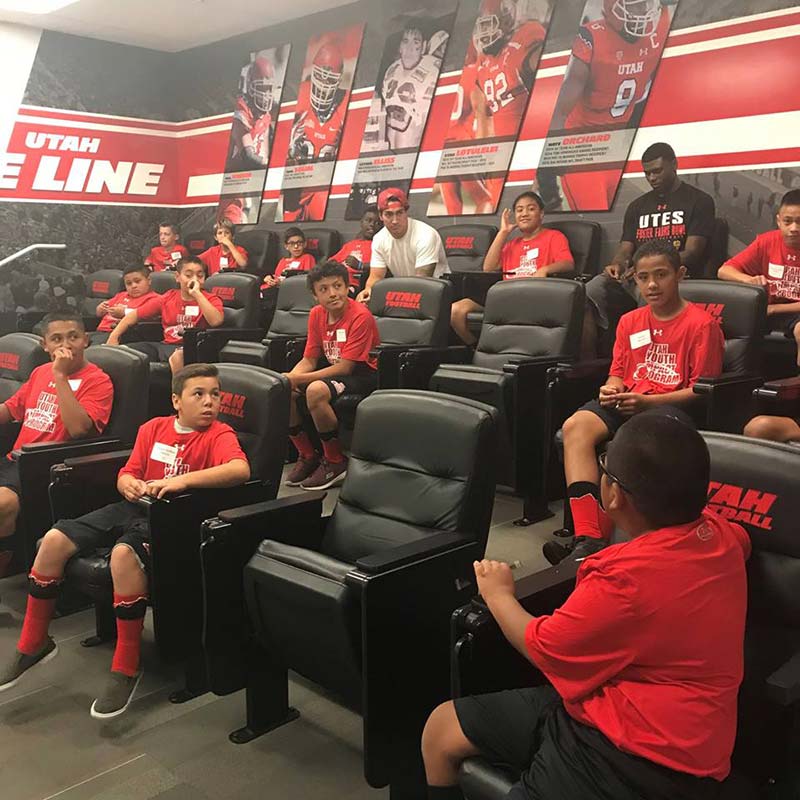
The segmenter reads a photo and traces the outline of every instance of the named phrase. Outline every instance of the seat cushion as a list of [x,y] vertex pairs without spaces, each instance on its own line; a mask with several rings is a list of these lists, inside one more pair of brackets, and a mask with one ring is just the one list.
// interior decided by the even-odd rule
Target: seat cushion
[[459,783],[466,800],[503,800],[516,782],[514,778],[510,773],[492,765],[482,758],[470,758],[463,762],[459,771]]
[[106,594],[113,591],[110,564],[111,547],[97,548],[93,553],[78,555],[69,560],[65,569],[65,576],[66,580],[80,590],[94,597],[100,594]]
[[258,554],[264,557],[273,559],[282,563],[311,572],[317,575],[343,584],[347,574],[353,569],[353,565],[330,557],[318,552],[305,548],[297,547],[270,540],[265,540],[259,545]]

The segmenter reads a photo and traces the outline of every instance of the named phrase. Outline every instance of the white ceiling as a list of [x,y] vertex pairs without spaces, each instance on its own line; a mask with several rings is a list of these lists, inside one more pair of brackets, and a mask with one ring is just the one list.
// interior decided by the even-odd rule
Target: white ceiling
[[79,0],[73,4],[53,13],[37,14],[0,10],[0,21],[11,22],[73,34],[160,50],[174,52],[224,39],[231,36],[308,15],[323,10],[348,4],[351,0]]

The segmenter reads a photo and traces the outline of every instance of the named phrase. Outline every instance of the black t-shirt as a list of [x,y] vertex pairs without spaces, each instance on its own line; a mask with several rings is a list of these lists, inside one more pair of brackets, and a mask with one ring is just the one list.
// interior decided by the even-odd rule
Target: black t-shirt
[[710,240],[713,233],[715,221],[715,205],[712,196],[682,181],[676,190],[665,196],[660,196],[651,190],[630,203],[626,210],[621,241],[632,242],[636,248],[649,241],[663,241],[671,243],[677,250],[682,251],[685,247],[687,236],[700,236]]

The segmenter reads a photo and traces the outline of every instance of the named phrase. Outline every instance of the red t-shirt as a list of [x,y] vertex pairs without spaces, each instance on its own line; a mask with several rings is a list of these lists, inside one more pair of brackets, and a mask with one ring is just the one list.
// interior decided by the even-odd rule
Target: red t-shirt
[[170,248],[166,248],[159,246],[153,247],[144,263],[151,265],[153,270],[157,272],[175,268],[180,260],[190,256],[189,251],[181,244],[177,244]]
[[527,240],[521,236],[505,243],[501,251],[500,262],[504,280],[525,277],[530,277],[539,269],[560,261],[567,261],[574,263],[567,239],[562,232],[552,229],[542,228],[537,235]]
[[743,675],[743,643],[747,598],[745,563],[752,548],[744,529],[708,511],[694,523],[661,529],[610,547],[584,561],[578,571],[576,588],[561,608],[551,615],[533,618],[526,629],[527,654],[562,696],[567,712],[578,721],[599,730],[620,749],[681,772],[723,780],[728,774],[736,730],[738,689]]
[[[208,276],[215,274],[223,269],[242,269],[237,264],[234,258],[229,254],[227,250],[223,251],[222,245],[216,245],[201,253],[198,258],[206,265]],[[245,248],[238,245],[234,245],[239,252],[247,259],[249,257]]]
[[346,311],[340,319],[334,322],[328,322],[328,312],[324,307],[317,305],[310,312],[308,327],[308,337],[303,357],[316,360],[323,355],[332,366],[342,358],[357,362],[362,362],[373,369],[377,369],[377,359],[369,357],[370,352],[380,344],[380,338],[374,317],[366,306],[348,298]]
[[[5,404],[13,419],[22,422],[22,428],[12,450],[20,450],[24,444],[68,441],[70,437],[62,421],[53,375],[52,362],[35,368],[28,380]],[[108,375],[95,365],[87,362],[83,368],[69,376],[69,383],[79,403],[89,416],[99,434],[104,430],[110,417],[113,400],[113,385]]]
[[624,314],[618,324],[611,368],[609,374],[623,379],[626,391],[644,394],[663,394],[692,387],[700,377],[714,377],[721,374],[724,344],[722,329],[717,321],[699,306],[689,302],[685,309],[674,319],[667,321],[656,319],[648,305]]
[[[181,296],[180,290],[176,289],[165,293],[162,297],[162,324],[164,336],[163,342],[170,344],[181,344],[183,339],[183,331],[187,328],[207,328],[208,324],[195,299],[184,300]],[[218,311],[223,311],[223,303],[220,297],[203,291],[203,295]]]
[[[360,263],[362,269],[368,268],[371,261],[372,245],[372,241],[365,239],[354,239],[346,243],[331,259],[344,264],[344,260],[351,255],[355,257]],[[355,271],[350,266],[346,265],[350,276],[350,286],[358,288],[359,280],[356,276]]]
[[273,277],[278,279],[285,270],[310,271],[316,265],[316,261],[312,255],[308,253],[303,253],[298,259],[285,257],[280,259],[276,267]]
[[800,250],[791,248],[786,245],[780,231],[774,230],[760,235],[744,250],[727,261],[727,264],[748,275],[755,276],[763,275],[768,278],[769,303],[800,301]]
[[217,420],[206,430],[180,433],[175,429],[176,416],[153,418],[139,428],[133,450],[125,466],[120,470],[119,475],[128,474],[145,481],[166,479],[226,464],[237,459],[247,461],[233,429],[228,425]]
[[[137,313],[137,319],[141,321],[158,317],[161,311],[162,301],[162,296],[155,292],[151,291],[137,298],[132,298],[124,291],[117,294],[107,301],[109,306],[123,305],[127,311],[136,309]],[[106,332],[113,330],[120,320],[107,313],[98,324],[97,331]]]

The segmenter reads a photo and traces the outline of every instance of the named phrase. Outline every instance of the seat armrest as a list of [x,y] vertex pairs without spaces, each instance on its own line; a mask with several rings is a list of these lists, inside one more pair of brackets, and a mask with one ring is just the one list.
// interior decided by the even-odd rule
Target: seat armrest
[[35,454],[68,449],[80,449],[91,450],[97,447],[105,447],[108,445],[122,445],[121,441],[117,439],[99,437],[101,438],[82,439],[70,440],[62,442],[44,442],[22,445],[21,454]]
[[214,363],[218,362],[220,350],[231,340],[259,341],[264,335],[264,331],[259,328],[216,327],[207,329],[193,328],[185,330],[183,338],[185,355],[185,363],[203,362]]
[[783,401],[795,401],[800,400],[800,376],[794,376],[789,378],[767,381],[757,391],[758,398]]
[[380,573],[409,564],[457,547],[463,544],[470,544],[473,540],[459,534],[441,533],[402,545],[359,559],[356,563],[356,568],[362,572],[370,575]]
[[163,329],[161,322],[149,321],[141,321],[124,332],[120,338],[120,344],[128,344],[136,342],[161,342],[164,336]]
[[800,699],[800,652],[798,652],[767,678],[767,690],[769,698],[781,706],[787,707],[796,704]]
[[399,378],[400,388],[410,388],[427,389],[434,373],[442,363],[453,364],[469,364],[472,359],[472,349],[463,345],[439,348],[421,348],[407,351],[400,356],[399,363]]
[[695,393],[700,395],[707,394],[717,387],[732,386],[741,386],[748,385],[752,388],[755,388],[762,384],[764,378],[755,374],[732,372],[727,372],[714,377],[700,377],[695,383],[693,387]]
[[503,371],[511,374],[515,374],[533,370],[539,371],[553,367],[559,367],[565,363],[564,357],[546,356],[538,356],[536,357],[514,357],[510,359],[508,363],[503,366]]
[[611,366],[611,359],[607,358],[600,358],[570,363],[563,360],[552,371],[550,376],[560,380],[577,380],[586,378],[607,376]]
[[63,462],[65,466],[72,468],[79,468],[87,466],[103,465],[125,459],[129,457],[132,451],[131,449],[122,449],[120,450],[107,452],[99,454],[95,454],[68,458]]

